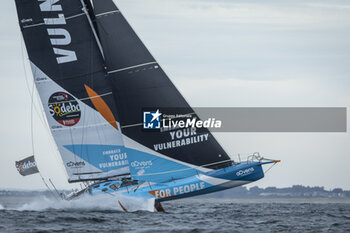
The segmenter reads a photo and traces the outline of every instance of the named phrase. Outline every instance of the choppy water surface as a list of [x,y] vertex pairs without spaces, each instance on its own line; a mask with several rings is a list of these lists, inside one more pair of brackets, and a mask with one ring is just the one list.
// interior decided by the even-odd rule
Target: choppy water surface
[[136,212],[126,213],[122,212],[119,206],[114,205],[115,200],[82,200],[74,202],[64,202],[38,197],[34,199],[26,198],[0,198],[0,232],[7,232],[258,232],[279,232],[283,231],[294,232],[350,232],[350,200],[308,199],[277,199],[247,200],[238,199],[232,200],[211,200],[187,199],[163,203],[166,213],[152,212],[152,203],[134,201],[134,203],[125,203],[128,209]]

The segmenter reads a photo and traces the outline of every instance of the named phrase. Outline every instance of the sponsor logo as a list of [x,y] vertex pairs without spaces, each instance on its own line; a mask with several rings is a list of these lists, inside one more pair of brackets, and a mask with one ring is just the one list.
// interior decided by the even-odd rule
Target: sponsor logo
[[177,186],[172,188],[157,190],[150,191],[148,192],[157,198],[163,198],[180,195],[184,194],[201,190],[205,189],[205,183],[203,182],[199,182],[201,183],[196,183],[185,185]]
[[35,167],[36,167],[36,162],[26,161],[28,162],[21,162],[17,164],[16,165],[17,171],[22,172],[27,169],[29,169]]
[[21,23],[23,23],[33,22],[33,19],[31,18],[27,19],[23,19],[22,18]]
[[[58,64],[68,63],[70,62],[77,61],[77,57],[75,51],[69,50],[62,48],[71,44],[71,34],[65,29],[61,27],[66,24],[65,16],[63,13],[62,5],[58,4],[59,0],[38,0],[40,3],[40,10],[45,14],[51,18],[44,18],[45,25],[51,26],[47,30],[54,53],[57,55],[56,59]],[[30,21],[24,19],[22,23]]]
[[237,172],[236,173],[237,176],[245,176],[251,174],[253,171],[254,173],[254,168],[252,167],[244,170],[241,170]]
[[206,120],[204,120],[204,121],[197,118],[189,118],[185,120],[178,120],[169,118],[167,119],[163,119],[163,123],[164,131],[179,128],[188,128],[192,127],[201,128],[221,128],[222,122],[223,121],[217,120],[214,118],[209,118]]
[[197,117],[193,117],[192,114],[176,114],[170,115],[166,114],[162,114],[159,109],[156,111],[143,111],[143,129],[158,129],[162,132],[164,132],[178,129],[193,128],[221,128],[223,122],[214,118],[209,118],[205,120],[198,119]]
[[71,161],[67,163],[66,162],[67,167],[72,167],[77,168],[84,167],[86,165],[84,161],[76,162]]
[[134,167],[145,167],[152,166],[152,161],[148,160],[150,161],[140,161],[142,162],[138,161],[135,161],[131,162],[131,166]]
[[66,126],[72,126],[76,125],[79,121],[81,116],[81,112],[80,107],[78,103],[73,96],[69,95],[68,93],[62,92],[57,92],[53,94],[52,94],[50,98],[48,103],[49,111],[52,117],[60,124]]
[[159,112],[159,110],[155,111],[147,111],[143,112],[143,129],[160,129],[161,127],[161,117],[162,113]]

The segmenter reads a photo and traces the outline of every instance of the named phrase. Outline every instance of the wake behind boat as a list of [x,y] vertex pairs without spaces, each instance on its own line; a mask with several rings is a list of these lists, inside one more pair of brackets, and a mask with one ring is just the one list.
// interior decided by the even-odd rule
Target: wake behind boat
[[[50,129],[58,148],[68,175],[69,183],[78,182],[88,184],[87,188],[67,196],[69,200],[85,193],[91,195],[111,195],[115,193],[147,199],[155,199],[155,208],[159,211],[163,210],[159,202],[211,193],[246,184],[260,179],[265,176],[261,165],[274,164],[279,161],[266,160],[256,154],[245,162],[235,162],[230,158],[207,128],[196,125],[180,128],[176,126],[164,130],[160,119],[164,116],[190,115],[191,119],[200,119],[173,84],[130,26],[112,0],[16,0],[19,22],[27,49],[36,87],[39,93]],[[126,211],[125,206],[119,200],[118,204]]]

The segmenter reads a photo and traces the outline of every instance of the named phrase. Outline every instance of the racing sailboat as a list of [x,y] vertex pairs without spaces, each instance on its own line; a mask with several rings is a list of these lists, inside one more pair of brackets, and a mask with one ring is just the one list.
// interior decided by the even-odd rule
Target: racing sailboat
[[[175,127],[164,130],[159,123],[162,115],[173,116],[184,114],[199,119],[195,113],[133,30],[112,0],[15,0],[19,19],[19,23],[25,42],[36,87],[40,96],[51,132],[56,143],[69,178],[68,182],[95,182],[80,192],[95,195],[119,193],[125,195],[146,198],[155,198],[156,210],[162,210],[160,202],[210,193],[246,184],[261,179],[265,175],[261,165],[277,163],[273,160],[265,160],[257,156],[245,162],[233,162],[208,129],[194,125],[182,128]],[[69,198],[79,195],[74,193]]]

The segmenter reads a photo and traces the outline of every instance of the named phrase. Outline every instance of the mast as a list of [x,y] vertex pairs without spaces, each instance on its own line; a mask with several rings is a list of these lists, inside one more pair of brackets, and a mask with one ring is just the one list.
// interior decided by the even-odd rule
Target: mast
[[[85,13],[89,23],[94,36],[99,49],[103,58],[104,60],[105,58],[101,43],[96,31],[95,27],[91,19],[93,17],[94,17],[93,9],[90,1],[88,0],[80,0],[83,7],[82,9],[84,13]],[[87,8],[88,5],[88,10]]]

